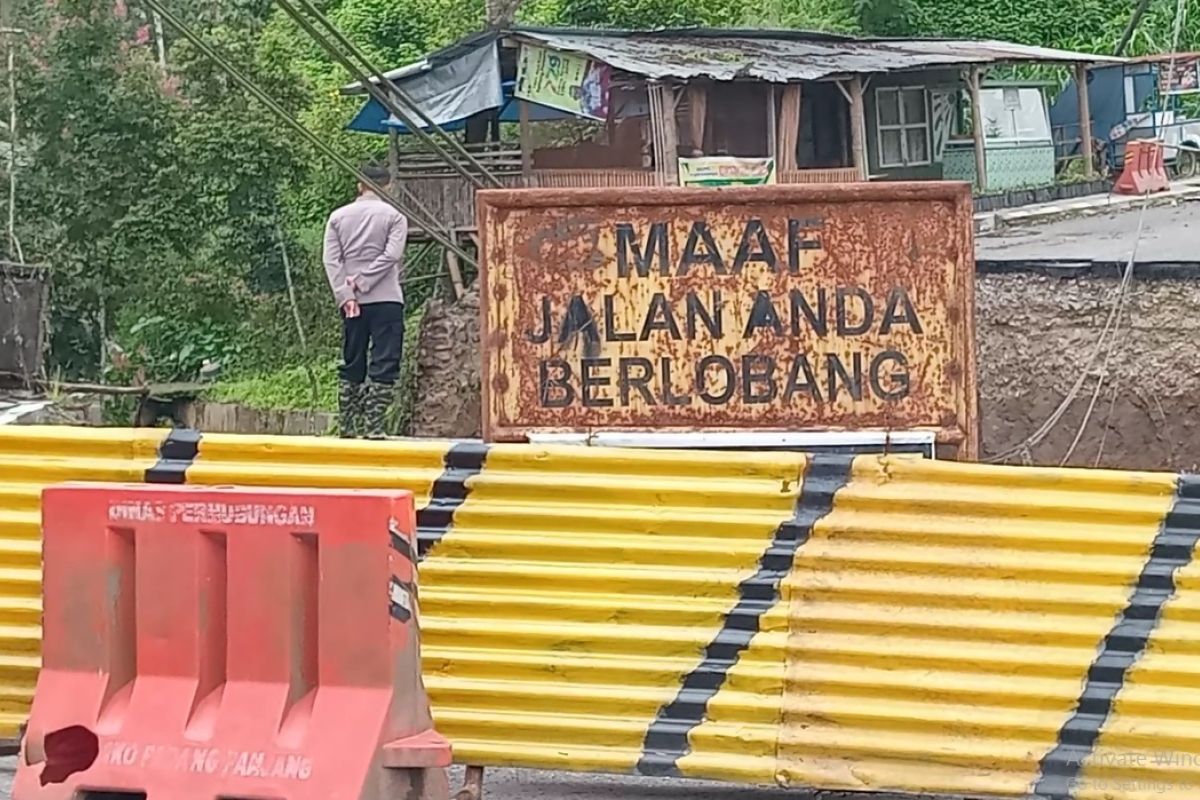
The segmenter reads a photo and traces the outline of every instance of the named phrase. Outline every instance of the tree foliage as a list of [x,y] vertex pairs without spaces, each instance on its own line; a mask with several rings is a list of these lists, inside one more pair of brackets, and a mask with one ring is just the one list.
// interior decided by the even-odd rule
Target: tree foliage
[[179,151],[172,133],[176,108],[163,91],[160,75],[144,48],[135,46],[137,28],[124,9],[98,0],[61,0],[44,30],[32,35],[31,58],[24,62],[20,82],[22,140],[29,149],[30,169],[21,179],[18,234],[27,258],[53,267],[55,314],[53,350],[60,365],[82,372],[99,362],[101,334],[108,329],[116,309],[139,301],[142,278],[171,269],[186,251],[189,229],[169,211],[178,196]]

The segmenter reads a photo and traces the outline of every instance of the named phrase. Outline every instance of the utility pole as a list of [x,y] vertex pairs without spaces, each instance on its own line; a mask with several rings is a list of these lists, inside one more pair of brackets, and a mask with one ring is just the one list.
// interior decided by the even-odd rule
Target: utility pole
[[1150,0],[1137,0],[1136,4],[1129,20],[1114,50],[1114,56],[1122,56],[1123,52],[1130,42],[1143,16],[1150,4]]
[[0,0],[0,34],[3,38],[5,54],[9,112],[8,125],[8,157],[7,162],[8,184],[8,199],[7,232],[10,257],[19,262],[24,262],[24,257],[15,233],[17,180],[16,173],[16,155],[18,146],[16,80],[15,65],[16,37],[24,32],[11,26],[13,0]]
[[485,0],[485,18],[487,27],[493,29],[503,29],[512,25],[523,0]]
[[[165,73],[167,70],[167,65],[164,30],[161,16],[155,11],[151,11],[153,28],[156,43],[158,63],[161,70]],[[0,0],[0,2],[6,2],[9,0]]]

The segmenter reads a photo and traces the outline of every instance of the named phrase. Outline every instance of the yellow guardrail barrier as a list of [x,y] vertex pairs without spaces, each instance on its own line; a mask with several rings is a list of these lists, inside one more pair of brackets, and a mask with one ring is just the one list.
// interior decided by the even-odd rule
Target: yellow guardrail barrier
[[139,431],[53,427],[46,428],[6,426],[0,427],[0,738],[13,738],[27,714],[40,662],[41,626],[41,579],[40,492],[46,485],[68,481],[144,482],[146,472],[155,466],[166,431],[149,429]]
[[1091,799],[1169,797],[1193,800],[1200,781],[1200,601],[1200,577],[1192,557],[1200,530],[1200,483],[1173,475],[981,466],[902,458],[670,452],[408,441],[371,443],[316,439],[74,429],[0,428],[0,727],[12,731],[28,704],[38,657],[37,491],[60,480],[120,480],[328,487],[404,487],[417,493],[422,550],[421,603],[425,676],[439,727],[454,743],[457,760],[471,763],[687,776],[834,789]]

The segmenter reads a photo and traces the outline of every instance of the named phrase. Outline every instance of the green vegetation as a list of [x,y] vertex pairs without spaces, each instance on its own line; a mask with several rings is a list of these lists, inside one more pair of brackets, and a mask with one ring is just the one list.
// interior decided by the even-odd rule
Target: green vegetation
[[291,410],[308,409],[334,411],[337,404],[336,359],[307,365],[289,366],[280,369],[234,379],[218,384],[209,394],[212,400],[228,402],[238,402],[254,408]]
[[[211,400],[240,403],[251,407],[264,409],[336,411],[337,402],[336,357],[309,364],[294,365],[244,376],[220,383],[208,394]],[[423,303],[415,312],[408,315],[405,327],[405,340],[408,345],[404,352],[397,398],[389,428],[396,434],[408,434],[411,430],[418,349],[416,343],[425,307]]]
[[[326,214],[353,194],[352,179],[301,142],[184,41],[167,31],[165,68],[159,63],[152,17],[133,0],[19,0],[16,16],[27,33],[18,42],[17,235],[25,261],[48,264],[55,277],[51,370],[66,378],[173,381],[193,379],[204,363],[219,364],[222,378],[214,396],[261,406],[304,409],[313,403],[306,362],[317,376],[317,407],[331,408],[339,326],[321,269],[319,247]],[[928,35],[999,38],[1034,44],[1111,52],[1131,8],[1087,0],[700,0],[527,0],[518,15],[524,22],[644,27],[693,25],[788,27],[883,35]],[[343,129],[360,103],[336,92],[350,77],[268,0],[172,0],[171,6],[298,118],[353,161],[383,155],[385,141]],[[405,63],[483,24],[483,0],[326,0],[322,8],[344,32],[385,69]],[[1174,0],[1154,0],[1130,48],[1136,54],[1170,47]],[[416,312],[440,285],[435,258],[414,252],[410,262],[410,307]],[[1200,41],[1200,20],[1194,15],[1185,26],[1179,50],[1193,50]],[[288,297],[283,253],[290,259],[297,299],[295,312]],[[407,350],[415,354],[417,313],[412,313]],[[304,321],[307,350],[295,331],[295,313]],[[403,430],[412,409],[401,406],[396,423]]]

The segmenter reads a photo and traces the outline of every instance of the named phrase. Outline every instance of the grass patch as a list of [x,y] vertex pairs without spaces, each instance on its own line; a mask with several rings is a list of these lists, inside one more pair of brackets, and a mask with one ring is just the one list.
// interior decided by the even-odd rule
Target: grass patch
[[236,377],[216,384],[207,394],[208,399],[219,402],[236,403],[253,408],[267,410],[304,410],[337,411],[337,361],[313,364],[312,370],[316,383],[316,402],[314,403],[313,381],[305,367],[301,365],[287,366],[274,371]]
[[[316,381],[316,403],[313,402],[313,384],[308,372],[303,365],[284,366],[276,370],[236,376],[215,384],[205,395],[210,401],[235,403],[262,410],[300,410],[337,411],[337,359],[314,363],[312,368]],[[407,316],[405,323],[404,349],[396,399],[389,421],[389,431],[403,436],[411,431],[417,372],[417,356],[420,330],[425,311],[423,304]]]

